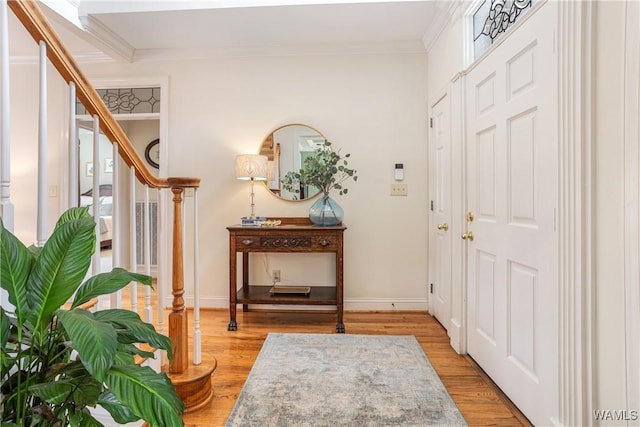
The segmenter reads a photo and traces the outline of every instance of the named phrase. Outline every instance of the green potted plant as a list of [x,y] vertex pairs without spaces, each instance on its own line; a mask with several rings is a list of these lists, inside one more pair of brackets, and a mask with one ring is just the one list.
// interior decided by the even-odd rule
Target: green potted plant
[[310,208],[309,217],[314,224],[327,226],[341,224],[343,217],[343,210],[330,196],[330,191],[334,189],[338,191],[340,195],[347,194],[348,190],[343,183],[349,179],[357,180],[357,171],[349,167],[347,160],[351,154],[341,155],[340,150],[336,152],[332,150],[330,141],[325,140],[324,144],[316,149],[312,154],[304,160],[302,167],[298,172],[292,171],[288,172],[282,180],[282,187],[296,196],[300,194],[300,187],[316,187],[321,194],[321,198],[316,201]]
[[[116,422],[122,424],[143,419],[151,426],[182,426],[183,403],[166,375],[136,363],[134,356],[153,357],[153,352],[141,349],[138,344],[147,344],[152,348],[166,350],[171,359],[171,342],[166,336],[157,333],[153,325],[143,322],[136,312],[119,309],[90,311],[81,307],[98,296],[115,292],[134,280],[151,287],[151,277],[133,273],[119,268],[85,279],[95,247],[95,223],[87,208],[71,208],[60,217],[51,236],[42,248],[26,247],[0,223],[0,283],[13,307],[0,307],[0,344],[1,348],[0,407],[2,426],[102,426],[88,409],[97,405],[105,408]],[[63,308],[71,300],[69,307]]]

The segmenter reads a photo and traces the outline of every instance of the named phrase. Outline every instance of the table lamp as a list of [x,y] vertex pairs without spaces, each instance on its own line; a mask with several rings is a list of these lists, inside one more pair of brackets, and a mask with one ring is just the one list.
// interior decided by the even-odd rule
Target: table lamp
[[251,207],[250,216],[246,218],[248,221],[243,218],[243,224],[249,224],[256,221],[254,209],[254,180],[266,181],[268,174],[268,160],[266,156],[253,154],[242,154],[237,156],[236,161],[236,178],[243,180],[250,180],[251,184]]

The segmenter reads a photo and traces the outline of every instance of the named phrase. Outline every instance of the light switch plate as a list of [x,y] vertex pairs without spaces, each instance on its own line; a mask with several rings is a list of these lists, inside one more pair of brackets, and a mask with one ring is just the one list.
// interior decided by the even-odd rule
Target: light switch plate
[[408,194],[408,184],[391,184],[390,193],[391,196],[407,196]]

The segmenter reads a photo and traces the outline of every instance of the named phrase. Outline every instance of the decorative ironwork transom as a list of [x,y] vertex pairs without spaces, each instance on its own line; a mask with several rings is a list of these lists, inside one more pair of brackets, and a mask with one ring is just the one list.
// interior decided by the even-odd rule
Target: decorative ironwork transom
[[535,0],[484,0],[473,14],[473,43],[474,59],[476,59],[484,52],[523,14],[527,12],[531,7]]
[[[123,88],[97,89],[97,92],[102,99],[109,110],[113,114],[133,114],[160,113],[160,95],[161,97],[160,87],[153,87],[149,88]],[[84,114],[88,114],[84,106],[78,100],[76,103],[76,114],[80,115]]]

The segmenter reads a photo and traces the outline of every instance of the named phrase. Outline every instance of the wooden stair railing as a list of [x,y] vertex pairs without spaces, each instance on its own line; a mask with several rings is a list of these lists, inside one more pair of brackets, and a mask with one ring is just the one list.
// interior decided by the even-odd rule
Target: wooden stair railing
[[67,84],[75,83],[76,95],[91,116],[98,116],[100,129],[112,144],[117,144],[118,153],[127,165],[133,169],[138,180],[152,188],[159,189],[172,189],[174,205],[173,236],[172,310],[169,316],[169,337],[172,341],[173,359],[168,369],[168,375],[172,380],[188,411],[197,409],[207,403],[212,398],[211,375],[215,367],[215,359],[211,366],[196,366],[188,364],[188,332],[187,313],[183,297],[184,289],[182,233],[182,210],[183,196],[187,188],[199,188],[200,179],[185,177],[160,178],[153,175],[136,151],[131,142],[71,55],[66,49],[35,0],[8,0],[8,6],[36,42],[44,42],[46,46],[47,58]]

